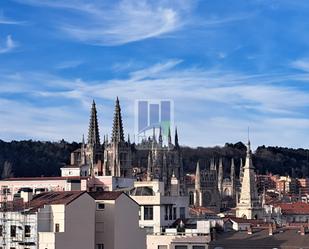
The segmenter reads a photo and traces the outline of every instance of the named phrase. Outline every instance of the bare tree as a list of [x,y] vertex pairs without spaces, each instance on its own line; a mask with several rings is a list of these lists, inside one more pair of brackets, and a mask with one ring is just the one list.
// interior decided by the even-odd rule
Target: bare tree
[[14,177],[14,174],[12,168],[12,164],[10,162],[6,161],[5,161],[3,167],[3,169],[1,177],[3,179],[7,178]]

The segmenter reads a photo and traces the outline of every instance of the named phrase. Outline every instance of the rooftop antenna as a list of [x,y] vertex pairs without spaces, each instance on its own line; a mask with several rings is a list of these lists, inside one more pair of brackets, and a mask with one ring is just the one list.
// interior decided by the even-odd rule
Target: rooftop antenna
[[250,127],[248,125],[248,141],[250,141]]

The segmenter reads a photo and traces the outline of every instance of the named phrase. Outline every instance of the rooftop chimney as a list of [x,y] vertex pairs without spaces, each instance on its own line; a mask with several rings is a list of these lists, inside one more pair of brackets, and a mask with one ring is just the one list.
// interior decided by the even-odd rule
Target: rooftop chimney
[[300,231],[300,235],[304,236],[305,234],[305,227],[302,225],[301,224]]
[[269,236],[272,236],[273,234],[273,228],[272,224],[269,224]]

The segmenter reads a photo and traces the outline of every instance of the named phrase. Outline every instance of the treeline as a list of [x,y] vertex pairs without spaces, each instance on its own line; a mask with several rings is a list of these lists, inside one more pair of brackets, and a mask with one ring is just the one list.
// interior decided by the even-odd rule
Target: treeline
[[77,143],[68,143],[63,140],[59,142],[44,142],[28,140],[29,141],[19,141],[5,142],[0,140],[0,166],[1,178],[11,177],[13,176],[17,177],[34,176],[56,176],[60,175],[60,167],[69,162],[70,156],[70,152],[81,146]]
[[[81,146],[77,142],[69,143],[65,141],[55,142],[44,142],[28,140],[29,141],[19,141],[5,142],[0,140],[0,168],[1,178],[9,177],[42,176],[56,176],[60,175],[60,168],[64,165],[69,163],[70,159],[70,153]],[[296,177],[308,177],[308,171],[309,165],[308,160],[309,150],[301,149],[294,149],[278,147],[271,147],[259,146],[253,156],[253,161],[258,173],[263,174],[270,172],[274,174],[287,175],[292,175]],[[246,147],[243,143],[239,142],[235,144],[226,143],[224,147],[211,147],[207,148],[203,147],[192,148],[188,147],[182,147],[182,152],[184,167],[186,173],[194,173],[197,161],[199,160],[201,169],[209,166],[213,158],[218,163],[219,158],[223,159],[225,175],[229,173],[231,161],[231,158],[234,158],[236,169],[236,174],[239,174],[240,157],[245,161]]]

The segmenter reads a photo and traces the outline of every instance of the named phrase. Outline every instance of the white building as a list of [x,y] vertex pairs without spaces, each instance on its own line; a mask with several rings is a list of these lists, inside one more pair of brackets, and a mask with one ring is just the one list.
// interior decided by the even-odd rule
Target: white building
[[96,234],[95,241],[98,249],[108,248],[115,249],[146,249],[146,235],[145,230],[139,227],[138,220],[139,205],[131,198],[123,192],[95,192],[90,195],[95,199],[96,205]]
[[[157,180],[153,180],[151,181],[137,181],[134,183],[134,187],[130,192],[131,198],[135,200],[140,206],[139,219],[139,223],[140,227],[145,228],[148,234],[158,233],[162,231],[167,227],[171,226],[176,220],[180,218],[184,219],[188,217],[189,197],[180,195],[176,192],[171,191],[171,195],[164,195],[164,183]],[[171,188],[176,189],[178,188],[176,186]],[[177,181],[174,183],[178,184]]]
[[210,231],[211,226],[209,221],[197,221],[196,229],[185,229],[181,232],[175,228],[170,228],[166,229],[164,233],[160,233],[151,235],[147,235],[147,249],[208,249],[208,244],[211,240]]
[[[31,193],[25,200],[19,199],[12,202],[2,202],[1,217],[1,235],[0,244],[4,248],[26,249],[24,248],[39,249],[77,249],[94,248],[95,220],[95,203],[92,198],[88,193],[79,191],[73,191],[69,192],[52,192],[40,194],[30,200]],[[83,211],[88,209],[88,213]]]

